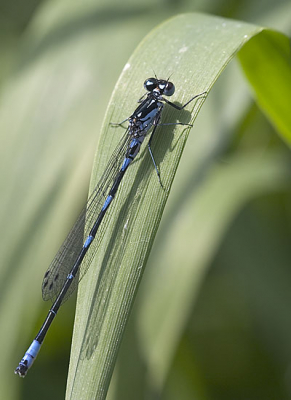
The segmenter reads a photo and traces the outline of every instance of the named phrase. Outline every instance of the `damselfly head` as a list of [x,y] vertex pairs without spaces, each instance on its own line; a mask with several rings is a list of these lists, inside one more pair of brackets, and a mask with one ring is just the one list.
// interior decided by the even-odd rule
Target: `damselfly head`
[[175,87],[173,83],[167,80],[161,80],[154,78],[149,78],[144,82],[144,86],[147,91],[151,92],[156,91],[160,93],[160,95],[172,96],[173,95],[175,91]]

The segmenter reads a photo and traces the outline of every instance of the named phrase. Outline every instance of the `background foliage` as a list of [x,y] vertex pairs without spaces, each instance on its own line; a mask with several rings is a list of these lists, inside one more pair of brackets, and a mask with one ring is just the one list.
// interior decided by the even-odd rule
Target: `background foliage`
[[[245,79],[236,63],[231,64],[216,83],[191,132],[141,285],[122,346],[108,398],[219,399],[291,399],[290,362],[291,356],[290,329],[290,186],[289,149],[253,100]],[[12,372],[46,313],[48,305],[42,303],[39,289],[44,271],[86,198],[95,147],[107,104],[120,72],[134,49],[148,31],[167,18],[181,12],[202,11],[272,27],[290,35],[290,2],[255,1],[177,2],[97,1],[75,2],[63,1],[1,2],[0,124],[1,128],[1,211],[0,326],[2,350],[1,377],[1,397],[7,399],[64,398],[74,311],[74,301],[66,303],[47,338],[37,363],[24,381],[17,380]],[[187,292],[189,281],[182,279],[184,274],[174,275],[170,272],[186,270],[195,271],[191,280],[192,296],[183,300],[180,318],[174,324],[180,333],[171,354],[158,359],[165,338],[158,338],[162,314],[182,300],[172,293],[173,302],[160,305],[159,291],[172,283],[167,280],[174,277],[180,293]],[[203,176],[190,174],[205,156],[207,150],[212,161]],[[190,248],[195,250],[195,259],[186,257]],[[214,147],[204,149],[211,136]]]

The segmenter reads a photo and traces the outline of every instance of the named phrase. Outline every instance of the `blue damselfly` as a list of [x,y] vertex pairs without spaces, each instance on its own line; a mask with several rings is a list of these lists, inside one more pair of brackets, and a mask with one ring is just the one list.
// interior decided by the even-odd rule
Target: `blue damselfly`
[[101,178],[90,196],[85,207],[53,260],[44,277],[42,285],[43,300],[52,300],[53,304],[40,330],[14,372],[23,378],[31,366],[38,353],[49,328],[61,305],[75,289],[79,281],[88,269],[94,256],[96,249],[91,245],[106,213],[113,200],[127,169],[139,152],[141,146],[148,132],[152,129],[151,135],[148,142],[148,149],[162,188],[161,178],[151,147],[151,143],[159,125],[192,125],[179,122],[160,124],[161,116],[165,103],[178,110],[182,110],[196,98],[207,92],[200,93],[181,106],[172,103],[163,96],[172,96],[176,90],[174,84],[168,80],[160,80],[155,77],[146,80],[143,85],[147,91],[139,101],[139,105],[130,117],[116,125],[120,125],[128,121],[128,126],[123,137],[113,153]]

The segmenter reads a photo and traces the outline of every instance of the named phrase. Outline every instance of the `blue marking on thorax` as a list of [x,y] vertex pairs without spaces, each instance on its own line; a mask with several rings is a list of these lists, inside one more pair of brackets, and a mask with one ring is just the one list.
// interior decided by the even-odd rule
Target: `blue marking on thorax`
[[140,120],[142,123],[140,127],[140,129],[146,133],[153,125],[155,119],[160,112],[160,108],[162,105],[162,103],[152,100],[150,104],[148,106],[149,110],[153,103],[156,106],[153,108],[142,117],[141,116]]

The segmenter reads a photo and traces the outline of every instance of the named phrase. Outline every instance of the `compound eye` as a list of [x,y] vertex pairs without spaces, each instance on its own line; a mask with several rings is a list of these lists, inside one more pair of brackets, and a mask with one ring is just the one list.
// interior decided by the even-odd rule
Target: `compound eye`
[[164,90],[164,95],[168,96],[172,96],[173,95],[175,91],[175,87],[173,83],[171,82],[167,82],[166,86]]
[[144,83],[144,87],[147,91],[151,92],[152,91],[156,88],[157,84],[157,79],[155,78],[148,78]]

